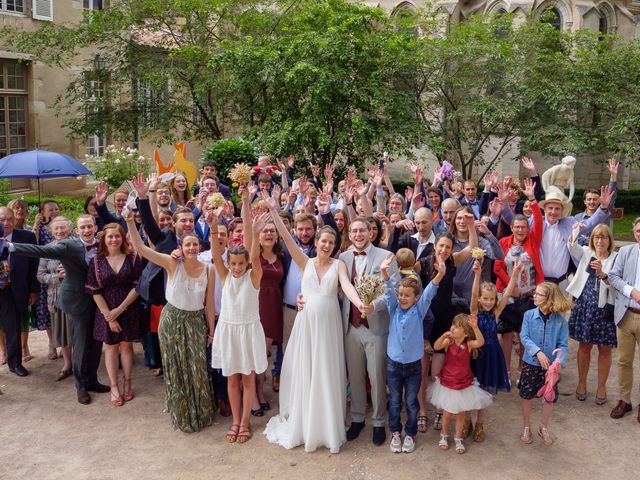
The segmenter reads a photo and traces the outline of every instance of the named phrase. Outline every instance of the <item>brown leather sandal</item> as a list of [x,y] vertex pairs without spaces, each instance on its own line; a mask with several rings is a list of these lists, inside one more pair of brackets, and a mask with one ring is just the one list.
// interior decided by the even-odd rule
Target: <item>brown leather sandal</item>
[[251,437],[252,435],[251,431],[250,426],[242,425],[240,425],[240,429],[237,435],[237,439],[236,442],[240,444],[246,443]]
[[226,433],[225,438],[228,443],[232,443],[236,442],[239,431],[240,425],[236,424],[232,424],[228,432]]

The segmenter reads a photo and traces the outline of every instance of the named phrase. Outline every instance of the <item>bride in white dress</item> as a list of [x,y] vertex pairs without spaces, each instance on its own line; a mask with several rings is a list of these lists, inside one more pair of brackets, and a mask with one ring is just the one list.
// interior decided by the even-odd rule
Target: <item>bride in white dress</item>
[[[325,446],[333,453],[338,453],[341,445],[347,441],[344,422],[346,406],[346,374],[343,343],[343,332],[341,312],[338,301],[338,283],[354,305],[363,306],[348,276],[345,264],[331,257],[336,241],[336,234],[333,228],[326,226],[318,229],[315,242],[317,257],[310,259],[299,248],[277,213],[275,199],[263,198],[268,204],[273,220],[291,255],[302,273],[302,291],[305,301],[305,308],[297,315],[282,365],[280,389],[280,413],[269,420],[264,433],[269,441],[290,449],[303,444],[307,452],[315,451],[318,447]],[[328,203],[319,207],[322,213],[328,209]]]

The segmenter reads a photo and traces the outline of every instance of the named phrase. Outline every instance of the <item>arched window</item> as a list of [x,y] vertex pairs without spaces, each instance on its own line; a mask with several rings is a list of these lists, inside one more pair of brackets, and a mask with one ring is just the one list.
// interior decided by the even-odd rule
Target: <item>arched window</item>
[[400,32],[416,35],[418,34],[418,30],[416,20],[416,13],[415,8],[411,3],[406,2],[399,5],[394,11],[392,15],[395,20],[396,27]]
[[546,21],[557,29],[562,31],[562,24],[563,20],[560,11],[554,6],[547,9]]

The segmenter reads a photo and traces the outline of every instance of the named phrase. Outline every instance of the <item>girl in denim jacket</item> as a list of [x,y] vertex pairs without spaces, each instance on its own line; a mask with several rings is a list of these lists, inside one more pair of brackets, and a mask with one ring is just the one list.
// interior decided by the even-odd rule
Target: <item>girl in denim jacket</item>
[[[559,347],[562,351],[562,367],[565,368],[565,360],[568,354],[568,324],[562,313],[572,310],[572,301],[564,295],[556,284],[549,282],[544,282],[536,286],[533,298],[536,308],[526,312],[524,318],[520,335],[522,344],[525,349],[523,360],[524,364],[520,379],[519,394],[522,400],[522,407],[524,428],[520,440],[527,444],[532,443],[530,427],[531,403],[537,392],[545,384],[545,373],[550,364],[553,350]],[[538,432],[545,445],[553,444],[553,438],[547,428],[553,408],[553,403],[544,402],[542,408],[540,425]],[[556,401],[558,397],[557,386],[554,387]]]

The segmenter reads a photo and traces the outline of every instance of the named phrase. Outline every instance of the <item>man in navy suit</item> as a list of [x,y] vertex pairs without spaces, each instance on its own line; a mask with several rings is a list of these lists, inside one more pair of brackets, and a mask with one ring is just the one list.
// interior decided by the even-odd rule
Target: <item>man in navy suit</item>
[[[27,314],[28,305],[36,303],[40,290],[40,285],[36,277],[39,261],[35,258],[20,257],[9,252],[6,246],[2,250],[1,255],[3,266],[5,261],[9,268],[9,275],[0,291],[0,317],[3,323],[6,338],[7,360],[10,371],[19,376],[27,376],[29,372],[22,366],[21,327]],[[0,207],[0,222],[4,229],[4,240],[10,242],[17,242],[37,244],[35,236],[32,232],[19,229],[14,229],[15,223],[13,211],[6,207]]]

